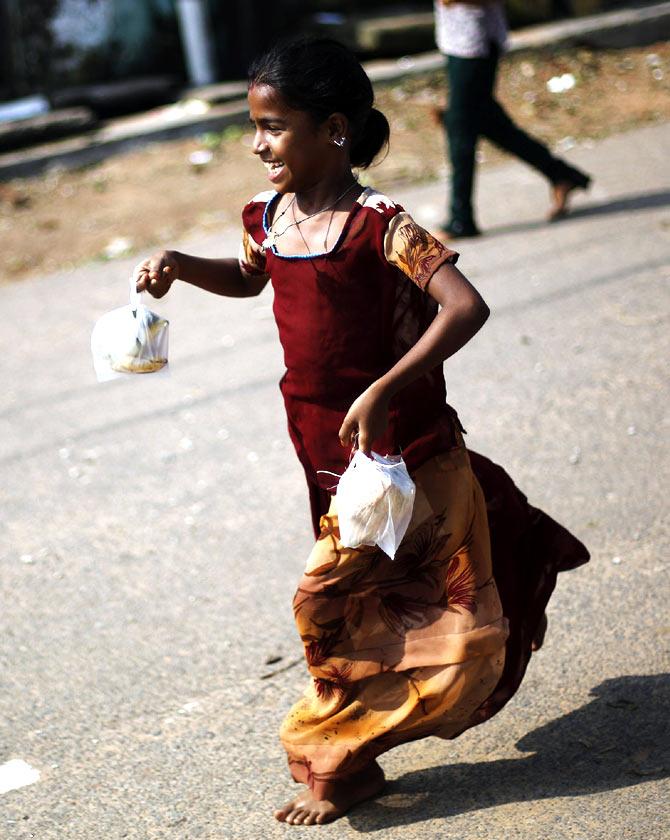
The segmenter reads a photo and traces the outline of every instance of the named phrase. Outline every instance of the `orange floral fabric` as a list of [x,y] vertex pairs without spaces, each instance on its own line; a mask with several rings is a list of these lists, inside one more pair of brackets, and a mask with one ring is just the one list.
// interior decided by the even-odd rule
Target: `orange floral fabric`
[[423,291],[436,270],[444,263],[454,263],[458,256],[456,252],[447,248],[427,231],[418,225],[409,214],[403,211],[390,220],[384,242],[384,250],[387,261],[397,267]]
[[321,522],[322,531],[311,553],[294,599],[294,611],[312,681],[288,715],[280,731],[294,779],[309,784],[317,796],[323,796],[326,784],[361,769],[376,756],[401,743],[430,735],[449,738],[466,728],[474,714],[495,688],[503,669],[508,629],[492,574],[486,509],[481,489],[472,474],[466,449],[462,446],[429,460],[414,474],[417,490],[413,519],[394,561],[377,548],[345,549],[340,542],[335,499]]

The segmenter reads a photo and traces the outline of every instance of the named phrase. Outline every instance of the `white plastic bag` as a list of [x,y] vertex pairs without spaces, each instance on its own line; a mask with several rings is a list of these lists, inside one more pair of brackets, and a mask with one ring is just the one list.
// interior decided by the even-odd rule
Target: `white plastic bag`
[[91,338],[91,347],[95,372],[99,382],[106,381],[130,374],[165,371],[168,361],[168,321],[150,310],[142,304],[140,294],[136,291],[134,280],[130,280],[130,304],[111,311],[102,316],[95,324]]
[[348,467],[339,480],[336,497],[341,542],[345,547],[356,548],[362,545],[378,545],[392,560],[406,532],[412,515],[415,495],[415,485],[408,473],[405,463],[401,456],[382,456],[372,451],[372,459],[357,449]]

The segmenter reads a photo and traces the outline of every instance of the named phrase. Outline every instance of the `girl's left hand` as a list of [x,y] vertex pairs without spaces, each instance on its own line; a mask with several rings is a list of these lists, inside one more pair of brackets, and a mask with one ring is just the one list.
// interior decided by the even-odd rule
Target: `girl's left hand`
[[372,443],[383,435],[388,425],[388,399],[374,389],[373,385],[360,395],[353,403],[347,413],[339,432],[340,443],[344,447],[349,447],[353,445],[358,434],[358,448],[365,454],[370,456]]

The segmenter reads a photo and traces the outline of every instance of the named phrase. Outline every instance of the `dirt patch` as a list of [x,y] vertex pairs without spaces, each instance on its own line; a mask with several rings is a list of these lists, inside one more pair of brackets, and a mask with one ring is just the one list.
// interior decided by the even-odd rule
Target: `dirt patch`
[[[78,171],[55,170],[41,177],[15,180],[0,186],[0,278],[7,281],[30,274],[66,268],[94,259],[109,259],[130,253],[145,253],[158,245],[166,246],[199,231],[216,231],[230,225],[238,225],[241,207],[254,193],[267,187],[264,170],[250,152],[251,134],[246,128],[231,128],[221,134],[151,145]],[[670,44],[661,43],[651,47],[613,51],[563,50],[558,52],[507,56],[501,67],[498,94],[508,111],[523,127],[569,158],[571,147],[646,123],[670,119]],[[392,127],[390,154],[379,164],[362,174],[361,180],[389,192],[400,184],[446,176],[444,134],[433,113],[445,102],[444,76],[437,72],[378,89],[378,105],[387,115]],[[478,155],[484,165],[494,165],[505,158],[502,153],[483,142]],[[198,150],[212,151],[212,161],[197,167],[188,158]],[[552,94],[546,83],[561,76],[568,90]]]

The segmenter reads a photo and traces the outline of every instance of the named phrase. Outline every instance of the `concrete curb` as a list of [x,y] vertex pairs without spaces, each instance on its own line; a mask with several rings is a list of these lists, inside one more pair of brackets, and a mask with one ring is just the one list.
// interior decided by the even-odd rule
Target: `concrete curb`
[[[194,114],[187,107],[176,105],[160,108],[142,115],[118,119],[89,134],[0,155],[0,181],[36,175],[54,167],[75,168],[97,163],[115,154],[150,143],[224,130],[228,126],[245,124],[248,118],[247,103],[243,99],[209,106],[207,112]],[[525,28],[509,35],[509,51],[514,52],[580,45],[604,48],[615,48],[652,43],[670,37],[670,2],[662,2],[648,7],[627,9]],[[441,69],[445,58],[437,51],[398,59],[371,61],[364,65],[374,84],[390,84],[407,77]],[[189,91],[193,99],[215,100],[217,87],[221,89],[223,99],[232,83]]]

